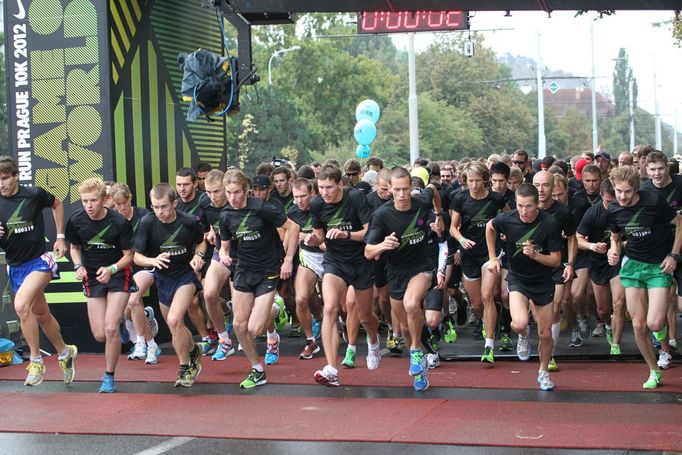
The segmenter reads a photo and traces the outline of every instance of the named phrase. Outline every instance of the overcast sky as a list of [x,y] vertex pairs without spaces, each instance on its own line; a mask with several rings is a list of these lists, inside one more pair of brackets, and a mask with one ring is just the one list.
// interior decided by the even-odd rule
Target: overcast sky
[[[590,25],[594,26],[596,85],[598,91],[611,91],[612,75],[619,48],[625,48],[639,88],[638,105],[652,113],[655,109],[654,82],[654,57],[658,90],[657,95],[661,114],[665,122],[673,124],[676,109],[678,130],[682,125],[682,50],[674,45],[669,26],[654,28],[652,23],[670,20],[674,13],[667,11],[619,11],[613,16],[594,21],[594,12],[574,19],[574,12],[555,12],[550,19],[544,12],[512,12],[512,17],[504,17],[504,12],[477,12],[470,22],[472,30],[513,29],[513,30],[484,31],[486,45],[493,48],[499,55],[506,53],[525,56],[537,60],[537,44],[536,33],[540,31],[543,66],[556,70],[563,70],[579,76],[590,76],[592,69],[590,34]],[[433,34],[417,34],[415,42],[418,51],[427,47],[433,38]],[[405,47],[407,40],[405,36],[395,36],[395,42],[400,47]]]

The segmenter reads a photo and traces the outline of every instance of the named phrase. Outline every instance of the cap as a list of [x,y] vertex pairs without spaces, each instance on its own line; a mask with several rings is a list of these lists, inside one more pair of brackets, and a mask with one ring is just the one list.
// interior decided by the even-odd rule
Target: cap
[[577,159],[575,166],[575,176],[577,180],[582,180],[582,171],[584,167],[588,164],[588,160],[582,158],[578,160]]
[[412,177],[417,177],[421,178],[424,183],[424,186],[428,185],[430,180],[430,176],[429,172],[426,168],[422,167],[414,167],[410,173]]
[[600,158],[604,158],[610,161],[611,159],[610,155],[606,152],[601,152],[601,151],[595,154],[595,159]]
[[271,184],[271,182],[270,178],[266,175],[257,175],[253,180],[253,187],[256,188],[269,188]]

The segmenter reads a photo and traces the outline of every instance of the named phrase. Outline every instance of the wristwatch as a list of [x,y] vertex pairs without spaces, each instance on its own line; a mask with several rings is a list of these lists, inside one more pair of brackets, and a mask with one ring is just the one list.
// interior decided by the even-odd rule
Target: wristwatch
[[677,263],[682,262],[682,257],[680,254],[670,253],[666,256],[673,258]]
[[199,256],[199,257],[203,259],[205,257],[205,253],[201,251],[196,251],[195,254]]

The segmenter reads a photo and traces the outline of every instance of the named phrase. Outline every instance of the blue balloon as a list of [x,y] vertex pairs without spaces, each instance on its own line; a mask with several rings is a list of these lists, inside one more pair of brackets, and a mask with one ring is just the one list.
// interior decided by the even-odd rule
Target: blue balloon
[[356,149],[356,156],[361,159],[365,159],[369,157],[370,155],[371,150],[369,146],[367,145],[358,145]]
[[358,122],[364,119],[370,120],[372,123],[376,123],[380,117],[380,109],[378,104],[373,100],[369,99],[365,99],[357,106],[355,114]]
[[367,119],[362,120],[358,121],[354,128],[354,136],[358,144],[363,145],[368,145],[372,143],[376,137],[377,132],[376,127],[374,123]]

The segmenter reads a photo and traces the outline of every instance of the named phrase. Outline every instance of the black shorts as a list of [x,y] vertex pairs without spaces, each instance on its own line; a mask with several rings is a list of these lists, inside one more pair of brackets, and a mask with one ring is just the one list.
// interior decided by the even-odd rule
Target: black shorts
[[105,297],[110,292],[124,292],[133,293],[139,291],[133,277],[132,269],[130,267],[126,267],[113,275],[107,284],[103,284],[97,281],[94,275],[83,281],[83,291],[85,296],[89,298],[94,298]]
[[233,280],[233,285],[235,290],[246,293],[252,293],[255,298],[269,293],[275,291],[278,287],[280,279],[280,270],[256,271],[245,270],[237,267]]
[[[563,274],[565,270],[565,266],[562,264],[561,266],[553,270],[552,280],[555,285],[562,285],[566,284],[564,281]],[[574,279],[577,276],[574,271],[573,276]]]
[[599,263],[591,262],[588,271],[589,279],[596,285],[601,286],[608,285],[613,277],[619,276],[620,268],[620,261],[616,266],[611,266],[605,261]]
[[433,268],[428,266],[405,271],[388,268],[386,270],[386,275],[388,282],[389,295],[392,299],[399,300],[403,300],[406,291],[409,283],[412,278],[421,273],[431,273],[432,284],[435,277]]
[[388,285],[386,274],[386,266],[385,261],[379,260],[374,261],[374,286],[377,288],[382,288]]
[[590,267],[591,265],[589,258],[589,255],[585,254],[582,254],[579,252],[576,259],[575,264],[574,270],[578,270]]
[[461,265],[462,275],[465,280],[469,281],[473,281],[481,279],[482,274],[481,269],[483,265],[488,259],[487,253],[483,255],[461,254]]
[[368,289],[374,286],[374,264],[369,261],[365,261],[355,264],[342,264],[330,263],[325,260],[323,263],[324,274],[328,273],[336,276],[342,279],[348,286],[352,286],[357,290],[363,290]]
[[194,295],[203,288],[195,273],[191,270],[185,273],[178,278],[166,276],[155,270],[154,275],[155,282],[157,289],[159,303],[170,307],[176,292],[182,286],[189,284],[193,284],[195,287]]
[[424,303],[424,310],[438,311],[438,312],[442,311],[443,307],[443,289],[430,289],[427,294]]
[[449,289],[454,289],[458,288],[461,282],[462,278],[462,268],[458,265],[452,264],[452,272],[446,286]]
[[509,273],[507,277],[509,292],[519,292],[534,303],[537,306],[545,306],[551,304],[554,298],[555,286],[551,279],[544,282],[524,283],[520,280],[516,279]]

